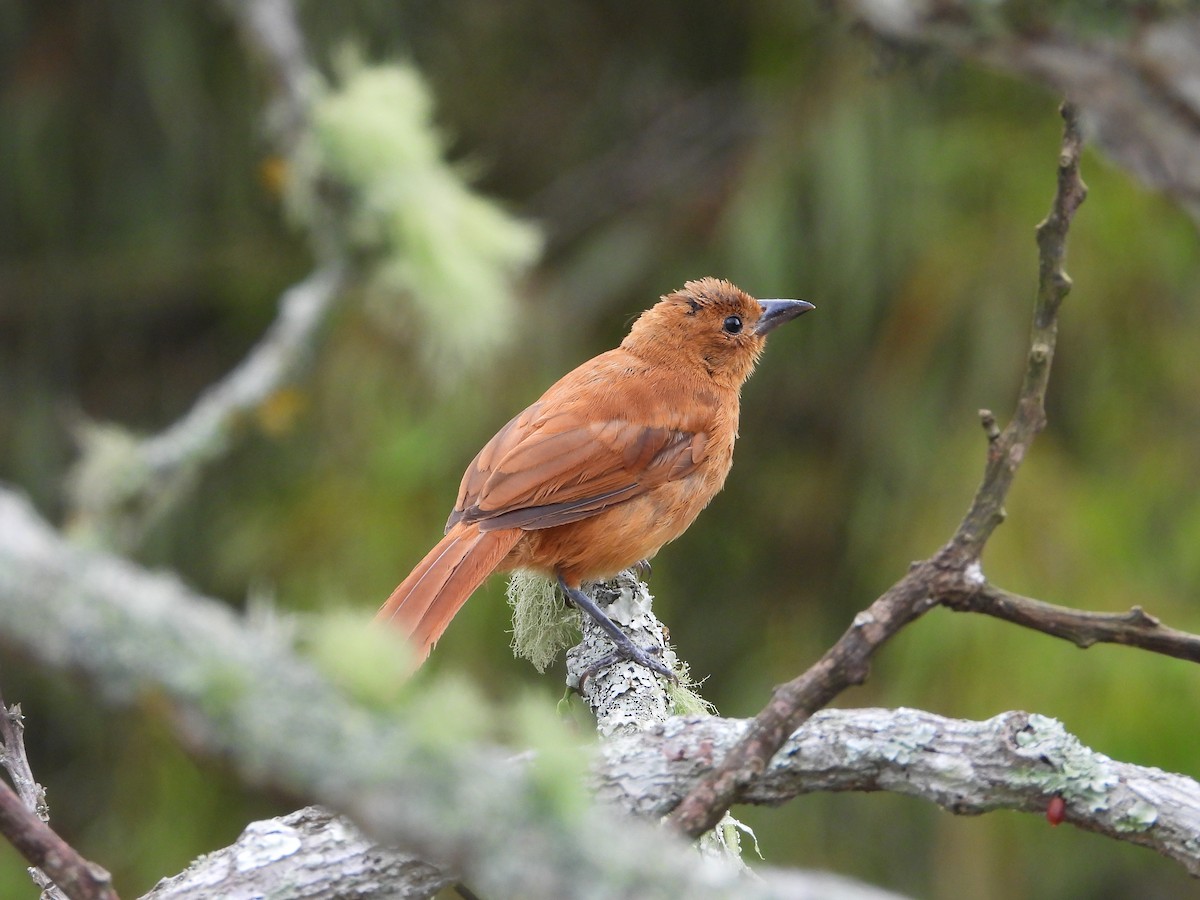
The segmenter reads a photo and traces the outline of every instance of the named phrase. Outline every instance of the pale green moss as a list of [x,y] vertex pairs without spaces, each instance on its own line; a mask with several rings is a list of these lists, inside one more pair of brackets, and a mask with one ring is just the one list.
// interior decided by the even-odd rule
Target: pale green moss
[[531,693],[524,694],[513,706],[508,719],[514,727],[511,744],[532,749],[530,760],[531,782],[536,792],[533,799],[545,805],[547,810],[557,817],[572,818],[583,814],[592,800],[588,789],[589,757],[584,744],[551,707],[546,704],[544,696]]
[[751,828],[734,817],[727,811],[721,821],[709,832],[701,837],[697,842],[697,847],[702,855],[719,858],[728,863],[743,869],[747,868],[743,859],[742,834],[747,835],[753,842],[755,853],[763,859],[756,835]]
[[717,714],[717,708],[697,692],[699,684],[691,678],[689,666],[676,657],[673,669],[678,679],[677,682],[667,684],[666,689],[672,704],[674,714],[685,716],[711,716]]
[[310,224],[332,195],[342,197],[350,241],[370,262],[369,306],[380,322],[410,340],[414,317],[420,329],[415,334],[426,361],[439,373],[457,370],[507,339],[516,315],[511,282],[537,258],[541,243],[539,233],[469,187],[463,173],[444,160],[442,140],[433,123],[433,100],[417,70],[405,64],[364,65],[350,54],[342,54],[337,88],[324,90],[314,102],[311,131],[299,142],[287,188],[288,207],[299,220]]
[[413,668],[413,649],[392,630],[377,626],[359,612],[330,613],[303,619],[301,625],[301,642],[306,654],[329,679],[349,696],[374,709],[388,708],[396,702]]
[[579,614],[576,609],[564,603],[555,584],[542,576],[528,571],[518,570],[511,575],[507,590],[507,599],[513,613],[513,626],[511,646],[515,656],[529,660],[542,673],[579,634]]

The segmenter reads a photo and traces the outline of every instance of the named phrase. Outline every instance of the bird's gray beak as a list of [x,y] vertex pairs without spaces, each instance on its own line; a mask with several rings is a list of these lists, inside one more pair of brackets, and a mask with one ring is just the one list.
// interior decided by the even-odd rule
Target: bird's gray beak
[[793,319],[806,312],[815,309],[814,305],[806,301],[787,299],[758,300],[763,310],[753,332],[761,336],[766,334],[778,326]]

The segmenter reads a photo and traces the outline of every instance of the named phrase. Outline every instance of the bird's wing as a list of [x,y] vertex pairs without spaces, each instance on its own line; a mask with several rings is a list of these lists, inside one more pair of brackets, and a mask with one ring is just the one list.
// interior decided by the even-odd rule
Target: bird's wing
[[483,531],[505,528],[542,529],[586,518],[615,503],[631,499],[663,483],[688,476],[702,461],[708,437],[703,430],[641,424],[619,414],[593,418],[580,416],[580,407],[574,403],[548,415],[538,402],[509,422],[481,451],[463,478],[459,499],[448,527],[458,522],[478,522]]

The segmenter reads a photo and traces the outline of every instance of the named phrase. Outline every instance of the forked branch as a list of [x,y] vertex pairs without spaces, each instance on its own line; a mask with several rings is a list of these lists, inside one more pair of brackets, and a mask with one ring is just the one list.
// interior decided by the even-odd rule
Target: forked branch
[[698,782],[670,816],[673,826],[693,838],[710,829],[762,773],[789,735],[845,689],[866,679],[874,652],[903,627],[938,604],[963,603],[986,585],[978,560],[988,538],[1003,519],[1003,504],[1016,472],[1045,421],[1044,401],[1055,348],[1058,311],[1071,285],[1063,267],[1070,224],[1087,191],[1078,173],[1082,140],[1075,107],[1065,102],[1061,108],[1064,130],[1057,169],[1057,189],[1049,215],[1038,227],[1039,275],[1030,348],[1025,373],[1012,420],[1001,432],[987,416],[988,451],[984,477],[964,518],[949,541],[929,559],[913,564],[908,573],[857,617],[841,638],[809,670],[775,690],[769,704],[755,717],[742,740],[715,769]]

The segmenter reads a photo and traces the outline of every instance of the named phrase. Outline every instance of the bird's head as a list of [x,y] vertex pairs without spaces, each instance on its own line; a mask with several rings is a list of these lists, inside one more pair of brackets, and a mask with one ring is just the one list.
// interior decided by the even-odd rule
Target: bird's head
[[637,356],[664,365],[682,366],[705,371],[716,382],[738,387],[749,377],[765,345],[767,334],[776,327],[813,308],[813,304],[800,300],[757,300],[728,281],[708,277],[686,283],[684,287],[665,296],[636,320],[622,347]]

